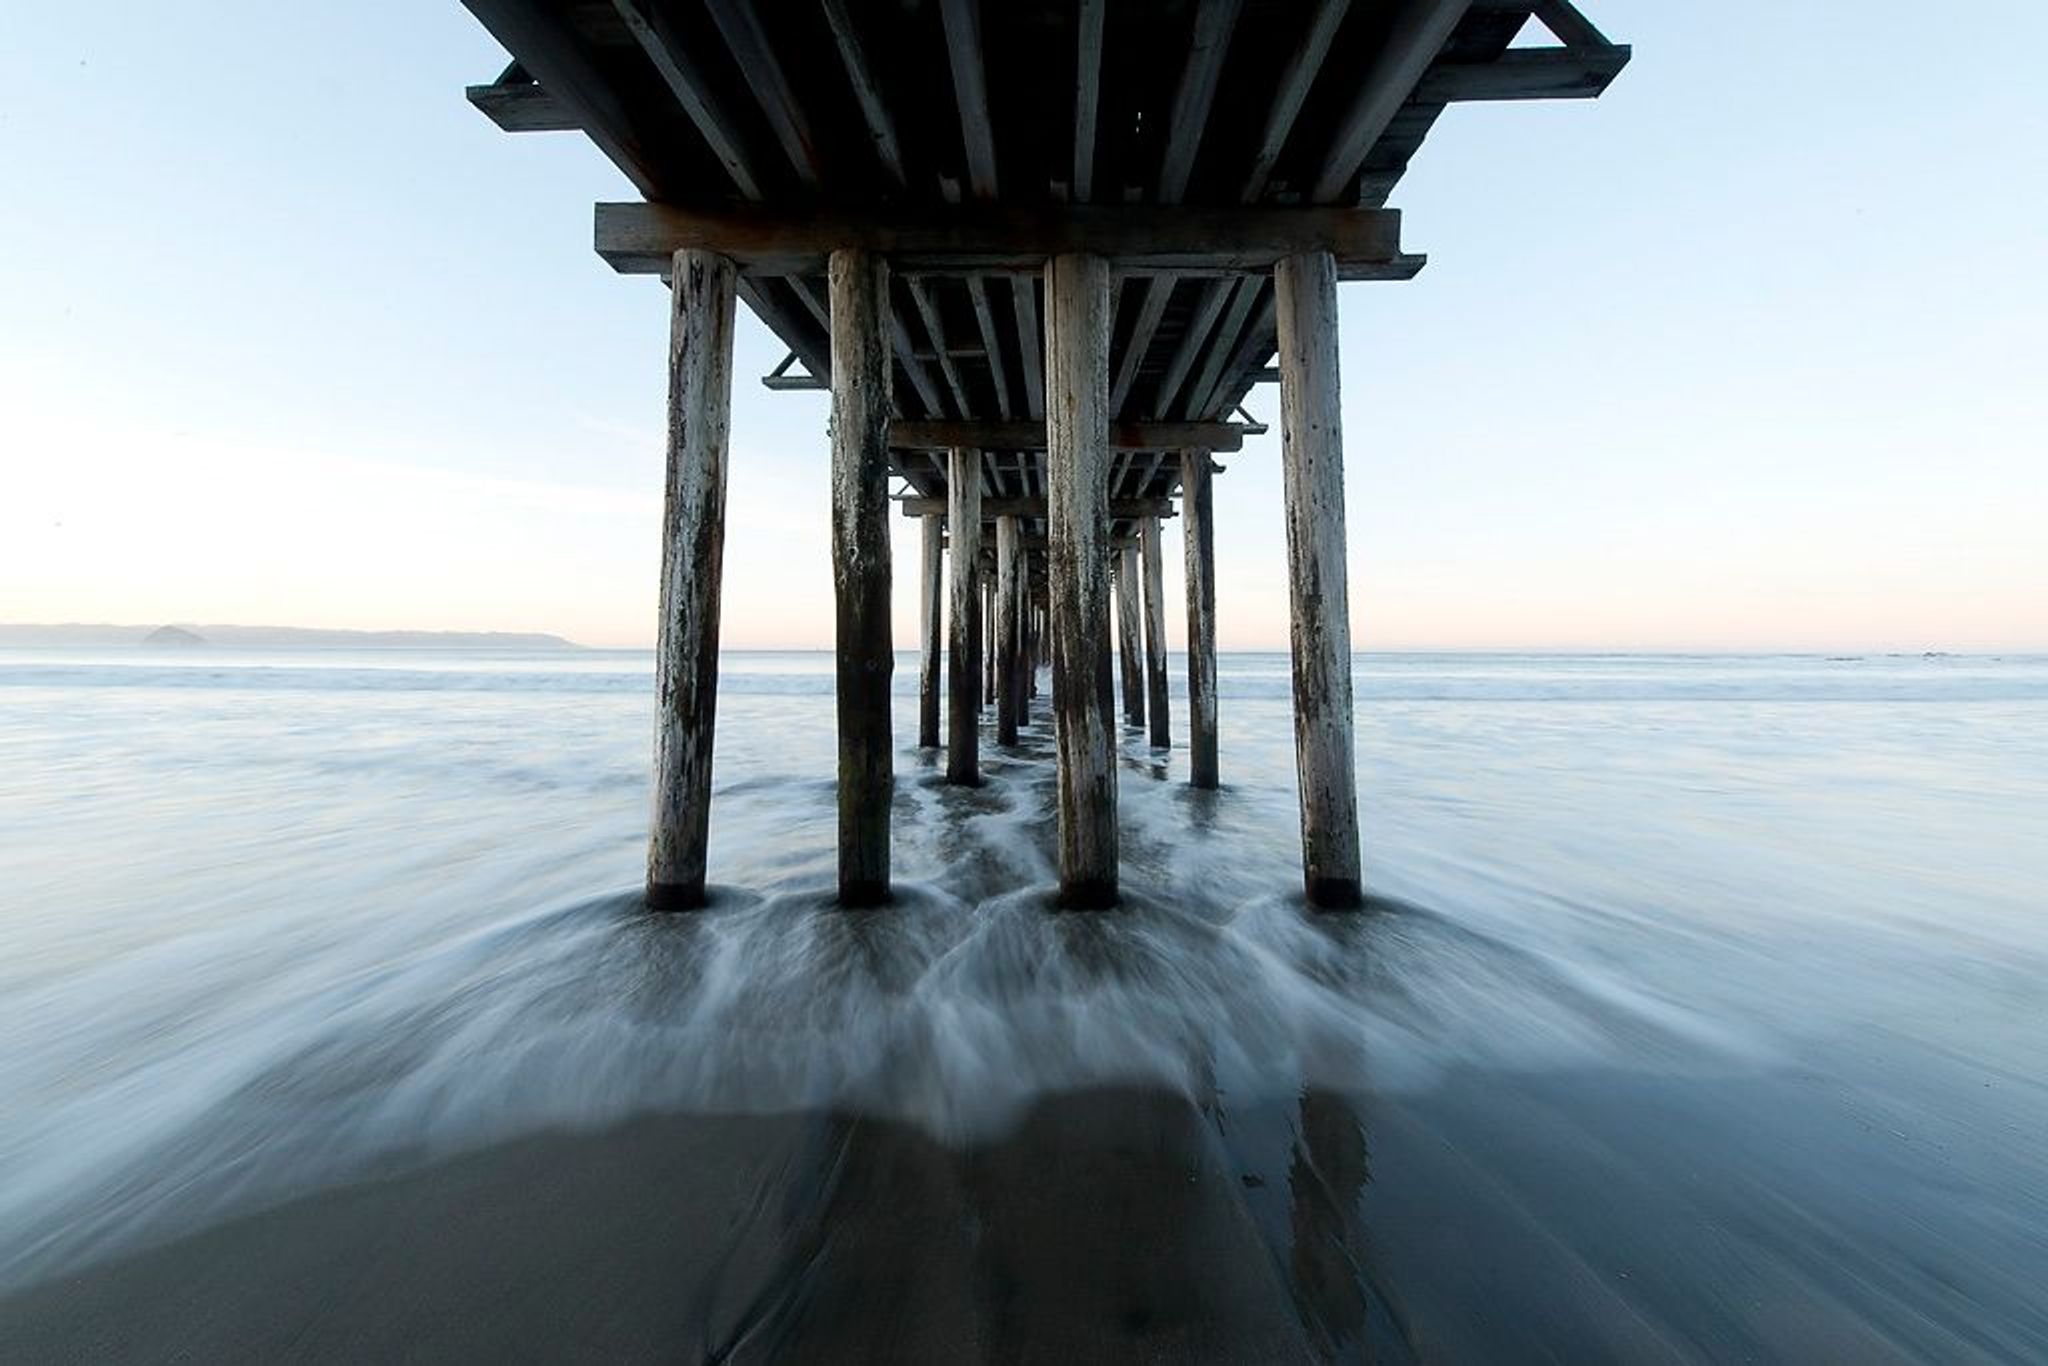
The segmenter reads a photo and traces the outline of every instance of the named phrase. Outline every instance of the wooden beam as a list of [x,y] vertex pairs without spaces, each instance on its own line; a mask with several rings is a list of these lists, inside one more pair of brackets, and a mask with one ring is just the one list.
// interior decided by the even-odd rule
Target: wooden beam
[[891,591],[890,547],[887,529],[889,349],[884,319],[888,312],[888,269],[886,261],[851,248],[833,253],[829,276],[834,381],[830,433],[832,452],[832,557],[836,599],[838,764],[839,902],[848,907],[872,906],[888,899],[890,871],[890,814],[893,797]]
[[1201,295],[1166,371],[1160,381],[1151,405],[1152,414],[1156,419],[1165,417],[1232,292],[1225,281],[1213,280],[1204,283]]
[[822,180],[821,164],[807,118],[776,56],[756,6],[748,0],[705,0],[711,15],[783,149],[800,182],[807,188],[817,189]]
[[1598,98],[1628,63],[1631,51],[1626,45],[1587,51],[1562,48],[1508,49],[1493,61],[1481,63],[1446,63],[1433,66],[1416,88],[1415,98],[1433,103],[1546,99]]
[[912,300],[932,345],[936,361],[955,403],[957,413],[964,417],[973,410],[945,341],[942,324],[930,296],[928,283],[913,277],[906,282]]
[[[1225,403],[1236,403],[1253,382],[1261,367],[1276,349],[1274,316],[1275,304],[1273,289],[1261,287],[1259,300],[1242,338],[1206,408],[1195,411],[1215,411]],[[1267,427],[1262,425],[1244,427],[1246,434],[1263,434]],[[1278,382],[1278,367],[1272,367],[1274,382]]]
[[[999,418],[1006,421],[1012,416],[1008,382],[1004,370],[1002,351],[984,280],[978,276],[968,276],[966,282],[968,296],[983,342],[985,359],[989,370]],[[1028,352],[1024,359],[1027,366],[1032,362]]]
[[1569,0],[1533,0],[1534,17],[1566,47],[1574,50],[1607,48],[1614,46]]
[[1077,43],[1075,85],[1074,163],[1071,193],[1074,201],[1087,204],[1093,197],[1093,170],[1097,129],[1106,0],[1077,0]]
[[823,9],[849,79],[868,126],[878,161],[898,187],[908,184],[894,121],[884,100],[845,0],[822,0]]
[[1397,210],[1343,207],[1183,206],[957,206],[932,210],[902,209],[893,214],[776,211],[745,206],[687,208],[673,204],[629,202],[596,205],[595,240],[597,252],[622,273],[659,273],[680,248],[711,249],[736,261],[744,274],[818,275],[829,252],[846,245],[887,255],[898,273],[1027,273],[1058,254],[1101,255],[1123,273],[1265,274],[1283,257],[1317,250],[1332,254],[1343,278],[1408,278],[1422,262],[1400,252],[1400,216]]
[[[983,522],[1007,516],[1043,518],[1048,515],[1048,501],[1043,495],[982,497],[980,505]],[[1174,514],[1171,500],[1164,498],[1128,498],[1110,500],[1109,515],[1114,518],[1170,517]],[[947,499],[922,496],[909,496],[896,499],[904,516],[921,517],[950,511]]]
[[1265,281],[1255,277],[1247,277],[1237,281],[1227,310],[1210,346],[1201,371],[1188,391],[1181,412],[1189,416],[1205,410],[1211,403],[1229,360],[1235,353],[1252,308],[1265,286]]
[[1026,395],[1026,413],[1034,420],[1043,419],[1043,375],[1044,351],[1039,332],[1036,299],[1036,280],[1028,276],[1016,276],[1010,280],[1014,318]]
[[1123,411],[1143,360],[1165,312],[1175,286],[1173,278],[1160,275],[1144,282],[1144,293],[1122,361],[1111,388],[1110,411],[1112,417]]
[[646,890],[648,904],[655,909],[692,909],[704,905],[719,655],[720,592],[724,530],[736,275],[730,262],[706,253],[685,253],[673,265],[672,325],[669,358],[668,446],[656,659],[657,723]]
[[[1126,472],[1126,485],[1120,492],[1128,496],[1134,496],[1147,488],[1164,457],[1162,451],[1152,451],[1138,455],[1131,460],[1130,467]],[[1142,473],[1138,467],[1142,463]]]
[[[651,152],[662,144],[663,132],[632,112],[597,63],[573,23],[562,13],[520,0],[463,0],[464,4],[505,50],[518,56],[520,63],[568,112],[604,154],[628,177],[642,194],[652,199],[688,192],[689,187],[670,181]],[[669,265],[662,260],[643,273],[662,273]]]
[[572,112],[528,75],[515,61],[493,83],[466,87],[465,95],[468,101],[505,132],[574,131],[581,128]]
[[941,12],[971,189],[975,199],[992,200],[998,194],[993,134],[983,62],[980,11],[982,0],[941,0]]
[[[940,450],[968,444],[987,451],[1049,449],[1049,430],[1046,422],[1019,420],[1004,422],[972,420],[896,421],[890,424],[888,439],[892,448],[902,450]],[[1236,451],[1242,448],[1242,428],[1235,424],[1216,422],[1119,422],[1109,428],[1110,450],[1172,451],[1191,444],[1201,444],[1211,450]]]
[[[778,282],[767,278],[753,279],[740,278],[737,287],[738,295],[765,325],[794,350],[812,375],[829,387],[830,379],[829,327],[825,328],[827,338],[825,350],[819,350],[815,342],[819,329],[803,325],[801,314],[794,311],[779,297],[774,288]],[[799,292],[799,302],[806,302]]]
[[1048,574],[1054,648],[1060,906],[1073,909],[1098,909],[1115,905],[1118,885],[1117,782],[1114,735],[1104,721],[1094,695],[1110,607],[1107,556],[1109,269],[1102,257],[1061,254],[1047,265],[1049,536]]
[[1285,68],[1269,109],[1253,164],[1241,193],[1242,202],[1254,203],[1263,195],[1273,167],[1285,147],[1305,97],[1320,72],[1337,30],[1348,11],[1350,0],[1318,0],[1305,35]]
[[717,100],[664,10],[650,0],[613,0],[618,14],[743,197],[756,200],[763,197],[755,166],[730,115]]
[[1198,0],[1187,56],[1166,127],[1168,138],[1154,197],[1161,204],[1178,204],[1183,197],[1209,120],[1209,115],[1240,7],[1240,0]]
[[1341,123],[1310,195],[1315,204],[1331,204],[1342,200],[1371,151],[1463,17],[1472,0],[1403,0],[1395,15],[1392,28],[1358,86],[1357,93]]
[[1313,255],[1284,261],[1275,276],[1281,376],[1283,494],[1290,569],[1291,651],[1305,891],[1317,908],[1349,908],[1361,903],[1361,874],[1353,734],[1353,695],[1349,622],[1335,270],[1329,258]]
[[762,377],[763,386],[776,392],[801,391],[821,391],[830,389],[828,381],[808,372],[792,373],[792,367],[801,359],[796,351],[792,348],[770,373]]
[[981,504],[980,451],[958,446],[951,453],[948,486],[948,537],[950,545],[950,597],[947,708],[947,782],[971,787],[979,784],[978,743],[982,681],[977,636],[982,613],[980,568]]
[[892,305],[887,305],[888,319],[894,350],[894,359],[904,370],[926,412],[935,415],[943,415],[944,409],[937,390],[912,344],[908,331]]

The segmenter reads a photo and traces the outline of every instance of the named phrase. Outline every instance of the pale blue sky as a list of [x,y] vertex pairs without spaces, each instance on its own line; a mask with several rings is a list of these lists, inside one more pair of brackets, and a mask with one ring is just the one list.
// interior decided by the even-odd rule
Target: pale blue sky
[[[1586,12],[1637,55],[1603,100],[1450,110],[1394,199],[1431,266],[1413,284],[1346,286],[1343,343],[1355,639],[1364,647],[2048,649],[2048,344],[2047,5],[1996,0],[1933,9],[1901,0],[1586,0]],[[616,276],[590,252],[590,203],[631,191],[580,136],[501,134],[461,98],[504,59],[456,0],[313,6],[218,0],[187,5],[13,6],[0,38],[0,620],[189,620],[552,630],[594,643],[643,644],[652,635],[667,303],[658,284]],[[725,623],[730,645],[830,644],[823,400],[758,387],[781,350],[749,319],[739,341]],[[1226,647],[1285,643],[1277,436],[1232,457],[1219,486],[1220,620]],[[898,645],[914,644],[911,537],[898,539]]]

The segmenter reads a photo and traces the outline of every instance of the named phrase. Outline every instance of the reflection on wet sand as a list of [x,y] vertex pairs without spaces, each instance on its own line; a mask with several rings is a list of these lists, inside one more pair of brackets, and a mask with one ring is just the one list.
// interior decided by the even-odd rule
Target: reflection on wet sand
[[1001,1140],[955,1148],[903,1123],[837,1114],[767,1118],[681,1117],[635,1121],[605,1134],[527,1140],[385,1181],[315,1196],[36,1288],[8,1302],[0,1319],[0,1357],[373,1359],[404,1355],[589,1359],[652,1356],[739,1361],[1190,1361],[1351,1359],[1363,1321],[1352,1214],[1365,1151],[1354,1120],[1334,1096],[1303,1101],[1304,1156],[1288,1179],[1298,1220],[1293,1248],[1269,1248],[1241,1198],[1246,1183],[1208,1116],[1181,1096],[1143,1088],[1104,1088],[1044,1098]]
[[1330,1360],[1361,1359],[1372,1299],[1365,1279],[1362,1199],[1371,1171],[1365,1132],[1349,1102],[1337,1092],[1312,1087],[1302,1094],[1299,1109],[1299,1136],[1288,1171],[1292,1238],[1288,1262],[1296,1296],[1320,1354]]

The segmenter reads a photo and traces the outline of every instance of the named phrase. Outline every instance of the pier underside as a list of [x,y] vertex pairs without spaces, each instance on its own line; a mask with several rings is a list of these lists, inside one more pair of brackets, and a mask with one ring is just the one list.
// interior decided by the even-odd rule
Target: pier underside
[[[1350,753],[1350,665],[1346,607],[1334,282],[1408,279],[1421,268],[1386,201],[1444,108],[1461,101],[1596,97],[1628,60],[1566,0],[1314,0],[1256,7],[1234,0],[610,0],[464,0],[513,58],[497,80],[469,89],[470,101],[508,131],[580,130],[629,177],[646,202],[597,205],[596,249],[617,270],[674,280],[680,263],[726,262],[735,291],[789,349],[764,382],[770,389],[833,389],[837,416],[857,389],[858,432],[834,429],[834,536],[841,656],[842,738],[842,897],[864,905],[887,895],[887,715],[889,546],[876,498],[925,523],[919,600],[927,609],[920,743],[935,744],[939,603],[951,601],[953,670],[946,744],[953,781],[975,783],[980,708],[1000,699],[998,735],[1009,738],[1043,658],[1052,663],[1060,756],[1063,902],[1111,905],[1116,895],[1112,602],[1144,602],[1145,699],[1135,698],[1127,664],[1123,713],[1170,748],[1159,536],[1190,471],[1265,430],[1244,408],[1255,384],[1282,385],[1306,891],[1320,905],[1357,901],[1358,835]],[[1216,785],[1212,528],[1206,510],[1189,554],[1193,782]],[[690,789],[661,789],[650,886],[687,905],[661,870],[682,867],[701,884],[706,776],[689,769]],[[716,644],[716,562],[707,576],[665,582],[663,629]],[[713,708],[690,705],[664,675],[662,752],[709,753]],[[672,412],[718,411],[702,367],[672,370]],[[842,310],[837,263],[858,258],[878,272],[854,315]],[[715,458],[679,428],[670,456],[722,469],[724,431]],[[1328,332],[1286,347],[1288,323]],[[1135,545],[1144,592],[1129,592]]]

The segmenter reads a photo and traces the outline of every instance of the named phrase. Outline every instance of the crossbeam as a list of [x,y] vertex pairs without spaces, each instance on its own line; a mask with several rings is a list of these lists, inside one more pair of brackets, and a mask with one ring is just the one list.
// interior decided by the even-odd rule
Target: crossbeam
[[1628,63],[1631,53],[1627,45],[1610,45],[1600,49],[1578,50],[1562,48],[1512,49],[1485,63],[1440,63],[1417,85],[1415,99],[1427,103],[1548,99],[1598,98]]
[[514,62],[493,83],[466,87],[466,99],[505,132],[572,131],[580,129],[581,125],[569,110],[529,76]]
[[[981,519],[986,522],[1005,516],[1046,518],[1048,505],[1046,497],[984,497],[980,501]],[[1172,500],[1165,498],[1130,498],[1110,500],[1111,518],[1172,517],[1174,513]],[[948,499],[941,497],[910,496],[898,499],[903,516],[915,517],[948,514]]]
[[887,256],[898,274],[1019,274],[1039,272],[1050,256],[1084,252],[1108,259],[1119,274],[1241,275],[1267,273],[1279,259],[1304,252],[1329,252],[1345,279],[1408,279],[1420,270],[1424,258],[1400,251],[1400,211],[1346,206],[1292,207],[1239,206],[1203,207],[1146,205],[948,206],[932,210],[902,209],[892,213],[782,212],[756,207],[688,208],[673,204],[626,202],[596,205],[595,240],[597,253],[622,274],[661,274],[680,248],[708,250],[733,260],[745,276],[817,275],[831,251],[849,246]]
[[[1003,421],[951,420],[922,421],[898,420],[889,423],[889,446],[901,450],[942,450],[961,446],[984,450],[1047,450],[1046,424],[1042,421],[1024,420]],[[1244,426],[1226,422],[1119,422],[1110,425],[1110,445],[1113,450],[1163,451],[1196,448],[1228,452],[1241,450]]]

